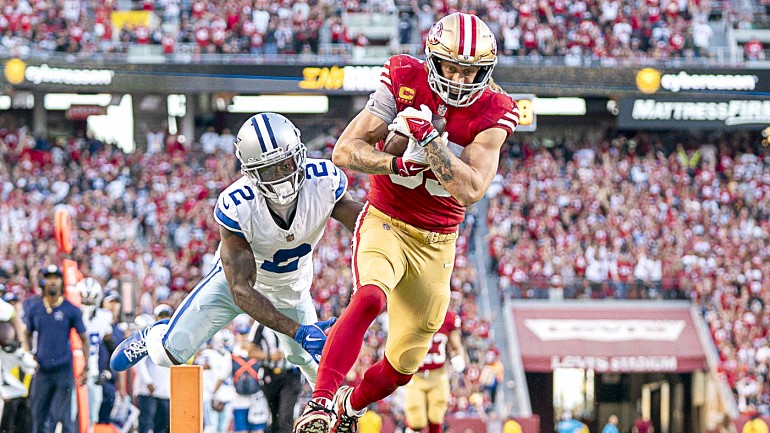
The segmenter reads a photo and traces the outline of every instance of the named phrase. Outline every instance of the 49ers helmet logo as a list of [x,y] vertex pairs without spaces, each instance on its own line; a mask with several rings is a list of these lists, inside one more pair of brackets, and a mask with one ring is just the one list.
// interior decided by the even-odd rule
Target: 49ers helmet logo
[[430,44],[435,44],[439,43],[439,38],[441,37],[443,30],[443,23],[439,21],[433,25],[428,35],[428,40]]

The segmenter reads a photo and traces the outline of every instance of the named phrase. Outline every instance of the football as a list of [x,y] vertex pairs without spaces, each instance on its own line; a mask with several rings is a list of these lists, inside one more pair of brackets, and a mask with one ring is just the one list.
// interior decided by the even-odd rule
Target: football
[[[390,131],[383,142],[382,151],[395,156],[402,156],[406,149],[409,141],[409,137],[394,131]],[[432,122],[435,129],[441,134],[446,131],[446,120],[443,116],[434,115]]]

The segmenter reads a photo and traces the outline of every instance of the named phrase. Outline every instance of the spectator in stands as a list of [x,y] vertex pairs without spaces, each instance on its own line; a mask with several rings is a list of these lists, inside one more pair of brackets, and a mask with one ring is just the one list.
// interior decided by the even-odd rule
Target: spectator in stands
[[764,60],[765,58],[764,48],[762,43],[757,37],[752,37],[744,46],[744,56],[745,60],[750,61],[757,61]]
[[640,413],[634,423],[632,427],[632,433],[654,433],[654,427],[650,419],[646,416]]
[[580,433],[583,427],[583,423],[573,418],[571,411],[565,411],[562,415],[561,420],[557,423],[556,429],[557,433]]
[[209,155],[213,155],[219,152],[220,137],[217,133],[213,125],[209,125],[206,130],[201,136],[199,140],[202,147],[203,152]]
[[618,424],[618,418],[616,415],[612,414],[613,415],[610,415],[607,422],[603,428],[601,432],[602,433],[619,433]]

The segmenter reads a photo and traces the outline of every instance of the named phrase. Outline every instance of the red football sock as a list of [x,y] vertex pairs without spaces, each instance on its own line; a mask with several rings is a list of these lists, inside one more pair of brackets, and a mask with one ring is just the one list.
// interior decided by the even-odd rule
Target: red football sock
[[367,285],[359,288],[352,297],[350,303],[333,327],[324,347],[319,367],[315,390],[312,397],[323,397],[331,400],[346,374],[351,369],[359,355],[367,329],[380,313],[386,303],[386,297],[382,289],[374,285]]
[[370,404],[378,401],[393,393],[398,387],[406,384],[410,381],[413,375],[408,375],[397,372],[385,357],[373,365],[365,372],[364,377],[360,384],[356,386],[350,397],[350,402],[353,409],[359,411],[366,407]]
[[442,433],[442,425],[440,424],[429,423],[428,428],[428,433]]

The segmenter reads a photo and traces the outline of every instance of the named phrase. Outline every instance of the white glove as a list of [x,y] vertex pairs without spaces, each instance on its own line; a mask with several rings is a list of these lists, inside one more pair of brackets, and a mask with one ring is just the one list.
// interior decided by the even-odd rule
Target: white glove
[[411,138],[415,139],[418,145],[424,146],[440,135],[437,130],[433,127],[432,122],[433,114],[429,107],[423,104],[419,110],[412,107],[408,107],[399,113],[388,127],[389,131],[394,131]]
[[20,350],[16,353],[20,361],[20,366],[25,373],[34,372],[39,367],[34,357],[30,352]]
[[[413,138],[409,138],[409,140],[407,148],[402,156],[403,160],[411,162],[418,164],[425,165],[427,170],[429,163],[426,158],[424,147],[420,146]],[[444,144],[446,145],[448,141],[448,133],[444,132],[440,137]]]
[[414,139],[410,137],[408,143],[407,147],[402,156],[403,160],[412,162],[423,165],[429,165],[426,157],[424,148],[420,146]]
[[466,366],[465,359],[463,355],[455,355],[450,359],[450,363],[454,371],[458,373],[462,373],[466,368]]

